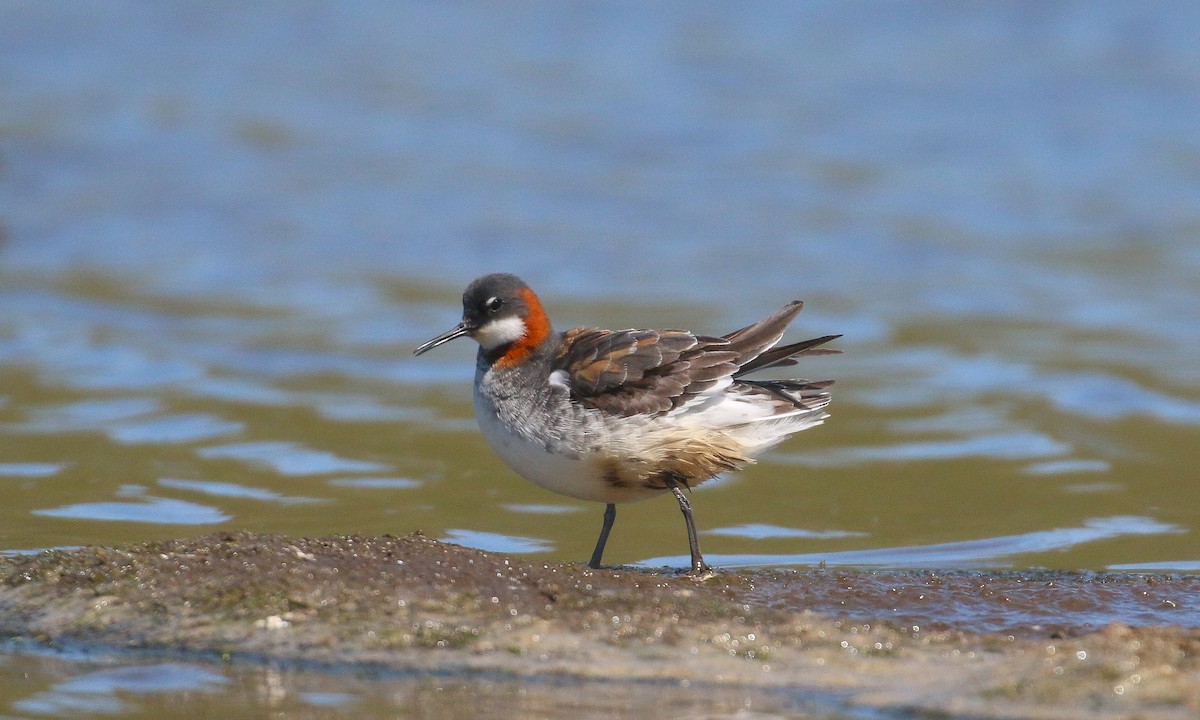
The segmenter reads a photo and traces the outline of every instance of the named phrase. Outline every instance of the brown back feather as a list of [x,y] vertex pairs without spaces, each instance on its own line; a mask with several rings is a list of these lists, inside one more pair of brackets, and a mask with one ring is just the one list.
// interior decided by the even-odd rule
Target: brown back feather
[[571,391],[574,398],[610,413],[622,416],[667,411],[736,371],[738,354],[725,349],[729,343],[725,339],[697,336],[685,331],[669,330],[633,330],[613,331],[585,328],[565,332],[562,346],[553,364],[554,369],[568,372]]
[[633,330],[611,331],[593,328],[578,328],[563,333],[563,342],[553,362],[553,369],[566,371],[573,399],[621,417],[665,412],[710,389],[725,379],[768,367],[794,364],[794,357],[831,352],[815,347],[840,336],[827,336],[771,350],[801,310],[802,303],[795,300],[767,318],[721,337],[700,336],[681,330]]

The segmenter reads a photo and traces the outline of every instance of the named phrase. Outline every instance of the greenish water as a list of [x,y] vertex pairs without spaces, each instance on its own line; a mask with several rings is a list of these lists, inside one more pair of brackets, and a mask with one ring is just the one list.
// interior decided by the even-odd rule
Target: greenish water
[[[486,448],[470,413],[472,350],[466,343],[413,359],[411,349],[456,321],[460,289],[477,273],[517,271],[542,295],[557,325],[680,327],[718,334],[755,320],[795,297],[806,300],[794,338],[841,332],[843,355],[809,359],[796,372],[837,381],[829,423],[795,437],[749,470],[694,492],[705,555],[717,566],[832,565],[1199,570],[1200,293],[1200,222],[1200,61],[1194,51],[1197,12],[1061,5],[982,8],[810,5],[788,8],[522,8],[420,4],[105,7],[16,1],[0,7],[0,551],[115,543],[242,529],[303,535],[412,532],[562,561],[588,558],[602,509],[545,493],[509,472]],[[675,502],[666,497],[622,509],[605,558],[614,563],[684,564],[687,544]]]

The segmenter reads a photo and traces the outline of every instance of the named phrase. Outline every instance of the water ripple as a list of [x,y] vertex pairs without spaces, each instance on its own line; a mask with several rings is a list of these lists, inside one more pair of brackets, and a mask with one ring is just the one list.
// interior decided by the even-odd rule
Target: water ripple
[[227,497],[279,502],[286,504],[300,504],[322,502],[320,499],[300,496],[286,496],[267,489],[246,486],[234,483],[224,482],[178,479],[165,478],[158,480],[158,484],[163,487],[180,490],[190,491],[217,497]]
[[130,713],[133,709],[119,698],[118,694],[213,692],[230,683],[227,678],[199,666],[174,663],[161,663],[152,665],[136,665],[87,673],[56,684],[50,689],[13,703],[12,707],[18,711],[38,715],[70,717],[83,713],[116,715]]
[[68,463],[41,463],[30,462],[26,463],[0,463],[0,477],[48,477],[56,474],[66,467]]
[[[876,566],[897,568],[940,569],[994,565],[996,560],[1010,556],[1063,550],[1079,544],[1132,535],[1151,535],[1183,532],[1182,528],[1146,517],[1116,516],[1089,520],[1081,527],[1055,529],[1015,535],[930,545],[787,555],[747,554],[705,556],[711,564],[722,567],[746,567],[808,565]],[[647,559],[635,564],[642,566],[687,566],[691,559],[682,555]]]
[[1024,468],[1023,472],[1036,475],[1045,475],[1075,473],[1086,473],[1107,472],[1111,467],[1109,462],[1102,460],[1066,459],[1032,464]]
[[542,539],[516,536],[462,529],[448,529],[442,539],[443,541],[488,551],[505,553],[522,554],[544,552],[552,550],[554,546],[548,541]]
[[1179,561],[1171,561],[1136,563],[1115,564],[1107,566],[1107,569],[1115,571],[1146,572],[1200,572],[1200,560],[1183,560]]
[[345,487],[371,489],[409,489],[421,486],[421,481],[407,478],[393,477],[346,477],[327,480],[327,484],[336,487]]
[[962,355],[936,348],[920,348],[884,353],[865,361],[857,371],[887,379],[886,384],[852,391],[855,400],[871,406],[917,408],[952,401],[975,400],[991,394],[1049,400],[1058,410],[1097,420],[1115,420],[1140,416],[1150,417],[1172,424],[1200,424],[1200,403],[1175,397],[1143,386],[1135,381],[1107,372],[1084,370],[1069,372],[1042,369],[1030,363],[988,355]]
[[1009,433],[983,435],[959,439],[896,443],[888,445],[839,448],[827,451],[774,455],[781,461],[816,467],[835,467],[871,462],[902,462],[944,460],[979,457],[1003,460],[1025,459],[1063,455],[1071,451],[1071,446],[1039,433],[1031,432],[1015,432]]
[[732,527],[711,529],[704,532],[705,534],[727,536],[742,537],[754,539],[787,538],[828,539],[863,536],[867,533],[837,530],[818,531],[795,528],[791,528],[759,523],[749,523]]
[[208,459],[234,459],[270,468],[284,475],[309,475],[333,473],[378,472],[389,470],[389,466],[378,463],[346,459],[329,452],[310,449],[293,442],[265,442],[242,443],[204,448],[197,451],[198,456]]
[[240,422],[225,420],[207,413],[190,414],[168,415],[115,425],[108,430],[108,434],[114,441],[125,444],[164,444],[196,442],[239,433],[246,427]]
[[563,514],[567,514],[577,512],[583,509],[576,506],[543,504],[508,504],[501,506],[512,512],[544,515]]
[[71,504],[49,509],[36,509],[31,511],[33,515],[66,519],[132,522],[172,525],[196,525],[222,523],[232,518],[216,508],[185,501],[163,498],[147,497],[139,502],[125,502],[115,501]]
[[4,425],[3,430],[7,432],[36,433],[54,433],[103,430],[113,423],[149,415],[160,410],[161,402],[154,398],[134,396],[130,397],[96,400],[87,400],[69,404],[37,407],[29,411],[30,419],[25,422]]

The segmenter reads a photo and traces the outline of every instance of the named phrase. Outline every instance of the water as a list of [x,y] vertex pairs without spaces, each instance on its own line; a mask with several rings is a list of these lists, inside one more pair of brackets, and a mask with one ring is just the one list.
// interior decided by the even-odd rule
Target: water
[[759,713],[769,717],[821,718],[825,720],[887,720],[891,716],[867,709],[841,710],[830,699],[770,688],[727,688],[723,693],[699,695],[686,685],[665,686],[649,683],[595,683],[582,685],[548,679],[517,679],[495,676],[469,679],[365,670],[329,672],[294,666],[250,666],[195,662],[72,651],[52,653],[42,651],[9,655],[9,662],[21,662],[24,675],[9,707],[13,717],[142,717],[169,720],[202,717],[273,717],[313,720],[351,716],[359,718],[460,718],[509,717],[513,718],[578,717],[587,719],[617,717],[643,707],[655,706],[675,717],[706,713],[714,717]]
[[[1196,432],[1200,422],[1200,215],[1200,12],[1192,6],[802,4],[798,6],[533,6],[268,3],[113,7],[16,1],[0,6],[0,462],[0,550],[120,543],[237,528],[298,534],[411,532],[563,561],[588,558],[601,509],[545,493],[504,469],[475,431],[469,396],[473,349],[464,341],[414,359],[410,349],[456,322],[458,293],[472,276],[499,269],[520,273],[542,294],[557,325],[668,326],[725,333],[799,297],[807,301],[795,338],[842,332],[843,355],[807,360],[799,370],[812,379],[837,378],[832,418],[736,476],[697,490],[694,499],[703,548],[716,565],[840,563],[888,567],[1145,569],[1195,571],[1200,564]],[[614,563],[679,563],[686,547],[677,509],[665,498],[623,508],[605,557]]]

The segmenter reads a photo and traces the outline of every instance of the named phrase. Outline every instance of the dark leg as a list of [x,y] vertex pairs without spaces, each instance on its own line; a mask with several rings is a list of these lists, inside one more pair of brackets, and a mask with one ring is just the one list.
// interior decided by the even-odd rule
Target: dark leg
[[603,523],[601,531],[591,559],[588,565],[594,569],[599,569],[602,556],[610,531],[615,520],[616,510],[615,504],[608,503],[603,518]]
[[697,577],[704,577],[711,574],[711,569],[703,560],[699,547],[696,529],[689,500],[674,478],[666,477],[665,481],[676,497],[685,520],[688,536],[689,548],[691,556],[691,569],[688,574]]

